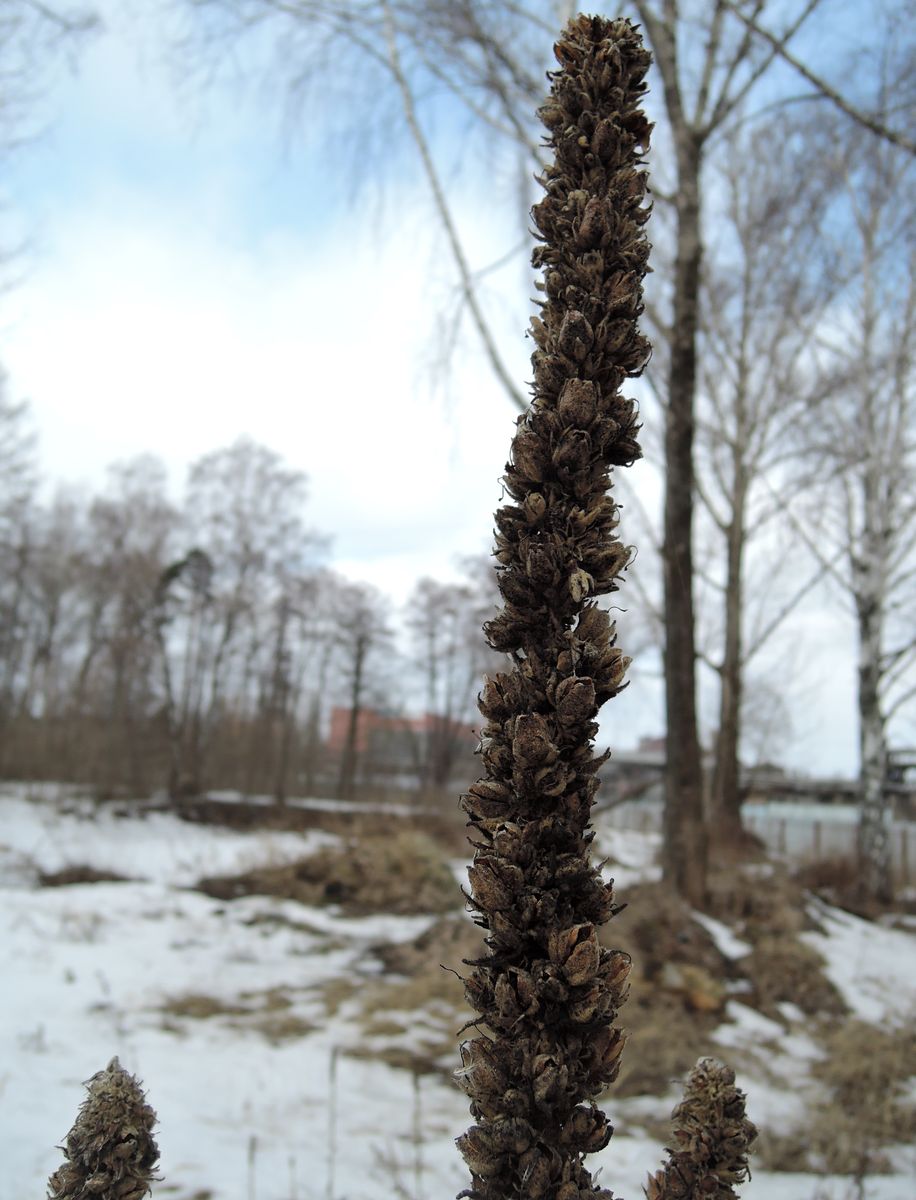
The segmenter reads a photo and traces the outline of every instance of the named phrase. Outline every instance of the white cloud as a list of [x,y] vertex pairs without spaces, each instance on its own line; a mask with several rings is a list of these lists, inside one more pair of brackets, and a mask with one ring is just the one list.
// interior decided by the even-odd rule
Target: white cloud
[[478,549],[485,543],[514,413],[477,360],[461,364],[454,393],[459,407],[448,417],[417,364],[428,328],[426,264],[416,237],[396,236],[380,247],[350,230],[346,216],[317,244],[317,237],[276,235],[244,248],[230,245],[200,221],[200,212],[153,211],[149,198],[121,191],[91,211],[67,216],[57,227],[54,248],[12,298],[6,355],[15,391],[30,398],[41,429],[44,467],[51,477],[97,481],[110,461],[148,451],[162,456],[178,475],[195,457],[246,433],[278,450],[311,478],[311,521],[337,537],[340,553],[353,562],[411,555],[435,559]]

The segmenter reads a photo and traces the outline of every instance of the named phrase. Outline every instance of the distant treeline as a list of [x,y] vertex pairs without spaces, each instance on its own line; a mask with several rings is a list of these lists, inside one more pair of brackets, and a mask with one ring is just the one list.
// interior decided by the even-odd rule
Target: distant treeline
[[[469,740],[454,731],[475,722],[474,697],[488,659],[479,628],[495,602],[486,562],[469,561],[460,582],[418,581],[402,621],[387,598],[370,585],[345,579],[326,565],[328,539],[306,525],[306,479],[271,450],[246,439],[202,457],[190,470],[182,505],[169,499],[163,465],[148,456],[112,468],[107,486],[98,496],[60,490],[47,505],[37,501],[37,470],[26,410],[0,397],[0,451],[4,459],[0,492],[0,775],[24,778],[60,778],[91,783],[103,792],[167,788],[174,796],[219,787],[284,796],[318,787],[348,796],[367,778],[386,777],[432,789],[447,780]],[[408,724],[400,726],[396,744],[362,736],[356,714],[369,708],[391,715],[423,711],[437,716],[407,738]],[[330,710],[335,706],[354,712],[332,748],[327,747]]]

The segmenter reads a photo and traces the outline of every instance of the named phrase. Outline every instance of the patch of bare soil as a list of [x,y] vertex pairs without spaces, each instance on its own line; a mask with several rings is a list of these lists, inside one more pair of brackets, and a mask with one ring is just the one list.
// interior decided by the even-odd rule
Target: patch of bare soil
[[225,901],[252,894],[282,896],[307,905],[336,904],[352,915],[382,912],[409,915],[454,911],[461,902],[459,887],[439,846],[426,835],[412,830],[349,839],[343,846],[325,848],[292,864],[259,868],[238,875],[206,878],[197,883],[198,890]]
[[90,883],[113,882],[129,882],[129,877],[113,872],[98,870],[87,865],[74,865],[55,872],[39,872],[39,884],[44,887],[58,887]]

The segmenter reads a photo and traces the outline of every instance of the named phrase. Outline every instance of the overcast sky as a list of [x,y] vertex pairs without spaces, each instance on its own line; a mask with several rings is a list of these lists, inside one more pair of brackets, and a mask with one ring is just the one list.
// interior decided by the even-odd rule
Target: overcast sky
[[[47,479],[99,487],[109,464],[149,451],[165,460],[178,495],[189,462],[248,433],[310,477],[309,523],[332,536],[332,565],[353,578],[371,581],[400,603],[421,575],[453,576],[458,556],[488,550],[501,473],[516,414],[487,368],[470,333],[452,360],[447,389],[434,386],[432,318],[452,280],[421,178],[410,171],[390,185],[382,208],[367,191],[353,202],[341,172],[329,167],[323,142],[292,124],[285,138],[273,99],[254,90],[239,96],[180,87],[164,63],[164,43],[152,18],[157,0],[123,0],[106,6],[106,30],[86,47],[78,74],[62,70],[47,98],[47,129],[7,167],[10,218],[30,242],[18,265],[18,282],[0,301],[0,335],[12,396],[29,399],[40,434],[41,466]],[[766,747],[773,756],[814,772],[852,772],[856,763],[851,626],[826,606],[790,626],[778,655],[792,659],[792,733],[781,729]],[[657,663],[648,655],[603,725],[611,744],[627,746],[662,727]],[[457,196],[458,213],[477,262],[498,258],[518,231],[510,205],[483,214]],[[518,329],[512,366],[521,382],[528,378],[523,272],[516,265],[495,276],[489,286],[503,292],[503,320]],[[636,466],[631,478],[653,505],[657,492],[649,467]]]

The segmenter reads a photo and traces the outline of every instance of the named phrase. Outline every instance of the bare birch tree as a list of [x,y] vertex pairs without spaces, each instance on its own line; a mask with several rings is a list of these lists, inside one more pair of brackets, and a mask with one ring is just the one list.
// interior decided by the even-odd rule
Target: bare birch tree
[[860,754],[860,826],[861,889],[867,899],[887,900],[891,893],[888,764],[889,726],[916,697],[916,516],[916,225],[913,201],[916,165],[892,145],[862,135],[849,139],[836,138],[833,168],[845,192],[843,210],[836,221],[833,251],[850,282],[820,339],[822,362],[832,387],[829,396],[803,429],[813,474],[820,482],[817,513],[803,515],[792,509],[795,530],[849,602],[855,621],[858,663],[857,690]]
[[336,641],[341,682],[346,689],[349,709],[347,732],[341,755],[337,785],[338,799],[351,799],[355,788],[359,755],[360,719],[369,685],[370,658],[392,636],[387,617],[387,605],[378,590],[368,584],[340,580],[337,596]]
[[[159,637],[172,749],[171,786],[175,790],[196,792],[203,780],[210,742],[222,715],[231,705],[239,712],[251,711],[274,673],[278,633],[274,623],[285,582],[313,570],[322,540],[305,526],[303,515],[306,493],[306,476],[286,465],[277,453],[244,437],[230,446],[204,456],[190,470],[185,511],[185,551],[162,576],[159,592]],[[258,756],[254,742],[264,734],[255,722],[243,755],[250,765]],[[246,788],[255,780],[250,774]]]
[[414,665],[422,679],[426,714],[425,743],[422,747],[421,777],[424,786],[434,790],[447,785],[457,760],[467,745],[469,728],[479,723],[474,702],[485,670],[496,669],[496,656],[481,643],[480,628],[491,614],[491,605],[482,596],[474,578],[461,582],[445,582],[426,577],[418,581],[406,605],[406,621],[412,644]]
[[25,613],[28,591],[28,576],[33,548],[33,496],[36,479],[35,442],[26,405],[10,400],[5,374],[0,371],[0,768],[4,761],[4,746],[7,727],[18,697],[24,656],[26,652]]
[[[82,651],[71,695],[72,754],[82,756],[81,770],[104,789],[128,780],[135,790],[149,786],[152,772],[149,723],[161,703],[157,675],[154,599],[158,578],[173,552],[178,515],[167,495],[165,467],[155,457],[144,455],[112,466],[105,490],[90,503],[83,572]],[[83,739],[90,728],[97,730],[96,737]]]
[[[787,563],[772,554],[782,510],[772,497],[768,481],[799,451],[793,431],[802,415],[818,401],[813,373],[812,339],[833,290],[833,274],[827,270],[820,247],[820,224],[829,206],[829,191],[809,168],[814,147],[796,122],[783,119],[729,136],[718,174],[717,240],[704,271],[696,483],[697,495],[723,550],[715,555],[712,570],[704,570],[700,587],[712,583],[713,600],[703,606],[718,624],[716,655],[710,661],[720,684],[710,808],[716,838],[733,841],[740,833],[739,749],[746,668],[824,573],[819,566],[801,574],[793,561],[786,595],[779,595]],[[750,603],[747,584],[756,543],[764,540],[761,603]]]

